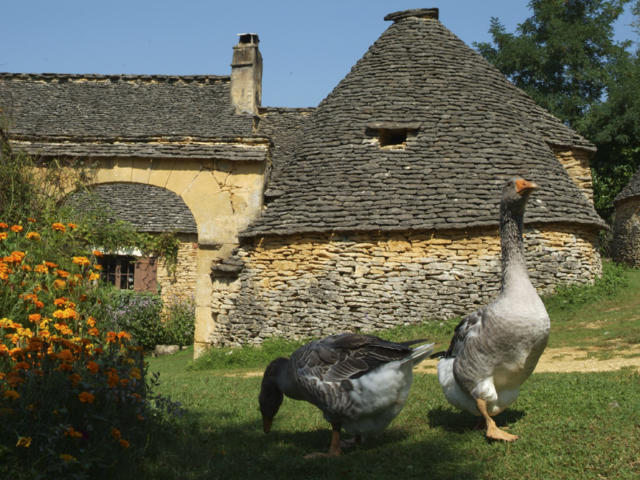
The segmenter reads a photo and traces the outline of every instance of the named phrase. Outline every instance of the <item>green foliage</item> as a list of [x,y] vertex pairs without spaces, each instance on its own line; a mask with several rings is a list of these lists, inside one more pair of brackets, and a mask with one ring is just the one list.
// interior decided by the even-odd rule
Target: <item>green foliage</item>
[[160,343],[164,344],[184,346],[192,345],[194,340],[195,322],[195,301],[191,298],[175,297],[166,302],[163,307],[162,318],[162,327],[164,335]]
[[593,285],[583,285],[579,284],[561,285],[556,288],[554,295],[545,298],[544,301],[548,310],[553,311],[562,310],[582,306],[588,303],[593,303],[607,299],[615,295],[622,289],[628,285],[628,279],[626,275],[630,268],[611,262],[603,262],[603,273],[601,277],[596,279]]
[[[517,86],[523,89],[538,103],[581,134],[596,144],[598,151],[591,163],[594,187],[595,208],[602,217],[610,221],[613,210],[613,200],[640,165],[640,63],[637,52],[629,52],[631,41],[616,42],[613,37],[613,24],[631,0],[531,0],[532,16],[519,25],[515,33],[508,33],[497,18],[492,19],[489,31],[492,36],[492,43],[475,43],[476,47],[483,56],[497,67]],[[636,16],[636,23],[640,18],[640,2],[636,2],[632,10]]]
[[109,329],[118,331],[123,330],[128,331],[139,345],[147,349],[152,349],[157,344],[162,342],[162,332],[160,328],[161,323],[162,301],[159,295],[151,293],[112,289],[102,305],[101,316]]
[[111,330],[127,330],[140,345],[149,350],[160,344],[176,344],[182,346],[192,344],[195,325],[195,305],[193,299],[173,298],[164,305],[160,295],[144,292],[137,292],[125,290],[111,289],[101,302],[99,309],[99,315]]

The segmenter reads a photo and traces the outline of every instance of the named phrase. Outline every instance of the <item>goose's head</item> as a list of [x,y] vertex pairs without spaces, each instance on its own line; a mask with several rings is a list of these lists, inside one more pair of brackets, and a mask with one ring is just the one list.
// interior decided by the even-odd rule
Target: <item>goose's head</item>
[[520,177],[513,177],[507,181],[503,187],[502,194],[502,206],[510,210],[522,213],[524,209],[529,196],[534,190],[539,188],[537,184],[531,181],[526,180]]
[[277,358],[268,365],[265,371],[262,382],[261,389],[259,396],[259,403],[263,421],[263,429],[266,434],[270,431],[273,420],[281,405],[283,400],[283,393],[279,385],[279,378],[286,373],[288,359],[284,358]]

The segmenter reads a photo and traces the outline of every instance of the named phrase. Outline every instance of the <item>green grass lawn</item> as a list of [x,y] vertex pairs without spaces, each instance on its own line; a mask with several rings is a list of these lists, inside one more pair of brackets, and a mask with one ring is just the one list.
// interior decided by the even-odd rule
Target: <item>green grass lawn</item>
[[[327,449],[331,433],[319,410],[304,402],[286,399],[268,435],[263,434],[257,400],[261,377],[242,375],[263,368],[270,359],[295,349],[296,343],[275,341],[260,349],[221,349],[204,361],[193,364],[190,349],[173,356],[149,359],[150,372],[160,371],[159,392],[182,404],[187,413],[173,421],[168,429],[150,435],[147,453],[136,476],[141,479],[251,479],[325,479],[342,478],[359,479],[412,478],[429,479],[640,479],[640,374],[628,368],[613,372],[578,374],[545,373],[533,375],[523,386],[519,400],[496,420],[521,438],[513,444],[488,442],[481,431],[474,430],[477,418],[451,408],[444,398],[435,375],[417,374],[406,407],[385,432],[338,458],[303,459],[306,454]],[[565,300],[561,295],[547,302],[552,322],[551,346],[598,346],[623,355],[625,346],[640,341],[640,271],[623,271],[624,282],[602,296],[595,287],[585,293],[570,292]],[[426,336],[446,347],[455,321],[403,328],[384,333],[387,338],[413,338]]]

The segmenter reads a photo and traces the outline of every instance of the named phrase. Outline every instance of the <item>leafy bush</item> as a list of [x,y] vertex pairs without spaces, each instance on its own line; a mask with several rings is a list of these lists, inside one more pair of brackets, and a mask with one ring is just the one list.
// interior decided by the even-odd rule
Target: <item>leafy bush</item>
[[195,320],[195,303],[193,298],[175,297],[168,301],[164,306],[163,313],[163,320],[162,324],[163,336],[161,343],[168,344],[176,344],[180,346],[184,346],[192,344],[194,340]]
[[158,294],[113,289],[103,300],[100,316],[111,330],[127,330],[136,342],[148,350],[152,349],[159,344],[175,344],[183,346],[193,343],[195,323],[195,304],[193,299],[175,297],[165,304]]
[[113,289],[105,299],[101,310],[102,316],[108,328],[116,330],[125,330],[129,332],[137,343],[146,349],[151,349],[157,344],[162,342],[162,331],[160,330],[162,303],[160,296],[156,294]]

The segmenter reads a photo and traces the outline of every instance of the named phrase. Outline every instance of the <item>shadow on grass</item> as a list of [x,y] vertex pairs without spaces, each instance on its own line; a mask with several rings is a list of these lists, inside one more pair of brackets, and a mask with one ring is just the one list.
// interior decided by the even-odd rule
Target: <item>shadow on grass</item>
[[[435,428],[439,427],[449,432],[458,433],[463,433],[470,430],[479,429],[479,425],[484,429],[484,423],[480,417],[468,413],[441,407],[438,407],[429,411],[427,415],[429,420],[429,424],[431,428]],[[508,426],[516,422],[525,416],[525,412],[521,410],[508,409],[495,417],[494,418],[496,424],[500,427]]]
[[265,436],[259,422],[239,422],[232,425],[223,425],[222,411],[219,421],[200,414],[190,413],[170,427],[152,436],[146,457],[141,464],[141,471],[135,474],[136,479],[151,478],[155,480],[174,479],[256,478],[265,479],[314,479],[337,478],[363,479],[406,478],[460,478],[471,479],[480,478],[483,467],[479,459],[467,458],[461,459],[454,443],[432,431],[424,438],[411,437],[411,432],[401,427],[391,427],[376,437],[370,437],[362,445],[349,448],[341,457],[304,459],[304,455],[315,452],[326,452],[331,436],[329,427],[306,431],[285,430],[275,425],[271,433]]

